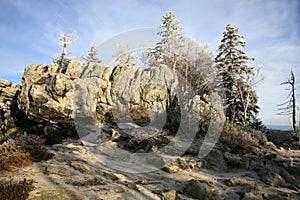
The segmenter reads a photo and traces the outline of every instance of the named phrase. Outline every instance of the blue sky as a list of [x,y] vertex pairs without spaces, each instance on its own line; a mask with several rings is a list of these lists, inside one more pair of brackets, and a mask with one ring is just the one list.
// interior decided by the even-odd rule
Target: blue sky
[[79,57],[86,53],[92,43],[99,45],[114,36],[127,31],[147,27],[157,27],[163,15],[169,10],[174,12],[182,27],[184,32],[188,37],[192,37],[201,44],[208,43],[211,50],[215,52],[222,37],[225,27],[229,23],[236,27],[240,28],[240,34],[244,36],[247,43],[246,53],[257,60],[251,64],[261,68],[261,74],[264,79],[257,87],[261,111],[260,116],[265,124],[289,124],[289,117],[276,115],[277,104],[283,103],[288,93],[280,83],[288,79],[292,67],[296,75],[296,80],[300,75],[300,63],[299,59],[300,53],[300,0],[239,0],[202,0],[182,0],[164,1],[154,0],[150,1],[136,0],[113,0],[109,1],[99,0],[90,1],[70,0],[1,0],[0,5],[0,36],[1,40],[0,51],[0,78],[20,83],[25,66],[34,63],[52,63],[52,58],[59,55],[60,51],[59,42],[60,34],[73,32],[77,42],[70,46],[69,50],[74,57]]

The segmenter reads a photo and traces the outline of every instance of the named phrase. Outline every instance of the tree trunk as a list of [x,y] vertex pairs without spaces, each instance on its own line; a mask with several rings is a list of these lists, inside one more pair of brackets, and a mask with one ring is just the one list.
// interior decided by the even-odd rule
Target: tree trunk
[[293,118],[292,116],[293,119],[292,120],[294,133],[296,130],[296,111],[295,104],[296,106],[295,97],[295,93],[294,84],[293,86],[293,95],[292,93],[293,99],[293,114],[292,112]]

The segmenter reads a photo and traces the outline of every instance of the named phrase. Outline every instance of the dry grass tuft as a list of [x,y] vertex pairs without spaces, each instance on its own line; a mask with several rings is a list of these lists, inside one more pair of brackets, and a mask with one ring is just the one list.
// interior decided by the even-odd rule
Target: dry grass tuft
[[25,200],[29,197],[29,193],[35,188],[33,184],[34,182],[33,180],[29,180],[25,179],[21,180],[15,180],[11,179],[9,180],[0,180],[0,199],[11,200]]
[[16,145],[15,141],[11,140],[9,140],[0,145],[0,170],[10,171],[16,168],[22,167],[31,164],[31,159],[30,154],[21,149],[20,146]]
[[145,107],[140,106],[138,107],[131,107],[129,112],[130,114],[130,116],[134,123],[140,126],[144,126],[148,125],[151,121],[151,118],[149,109]]
[[32,161],[37,162],[52,159],[50,158],[54,157],[54,154],[48,152],[44,145],[45,143],[45,139],[41,138],[40,136],[34,135],[25,135],[27,136],[22,135],[15,138],[16,142],[16,144],[20,146],[22,149],[30,154]]
[[255,149],[263,147],[266,144],[267,140],[263,133],[259,131],[240,126],[235,125],[231,124],[227,124],[224,128],[220,139],[221,143],[223,143],[226,147],[230,153],[237,154],[257,153]]

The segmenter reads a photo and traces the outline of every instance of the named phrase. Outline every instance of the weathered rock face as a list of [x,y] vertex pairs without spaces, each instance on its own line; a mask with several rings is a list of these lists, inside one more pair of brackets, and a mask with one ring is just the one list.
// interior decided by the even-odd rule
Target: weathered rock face
[[6,80],[0,80],[0,102],[6,103],[4,102],[9,101],[16,98],[20,92],[21,90],[21,86],[17,84],[10,82]]
[[71,61],[65,73],[60,73],[59,70],[58,65],[54,64],[47,65],[45,64],[35,64],[28,66],[25,70],[22,80],[22,90],[18,99],[18,105],[20,109],[25,112],[29,119],[39,124],[39,134],[44,134],[48,140],[51,139],[50,143],[57,142],[64,137],[75,136],[76,134],[72,117],[73,93],[73,82],[78,76],[82,68],[82,63],[75,61]]
[[[76,80],[77,92],[78,96],[77,101],[85,113],[90,113],[94,115],[95,106],[96,106],[98,121],[109,120],[109,116],[114,115],[114,117],[121,121],[124,120],[130,120],[129,117],[135,119],[134,115],[146,115],[150,118],[153,118],[152,114],[164,111],[170,95],[170,90],[179,82],[172,77],[171,70],[166,70],[166,68],[159,68],[145,69],[124,65],[120,65],[114,68],[97,64],[93,64],[85,68],[80,78]],[[84,96],[84,101],[79,99]]]
[[[79,119],[79,122],[83,124],[113,122],[132,122],[143,126],[151,122],[151,120],[156,119],[155,123],[162,127],[165,126],[173,127],[174,131],[179,128],[173,124],[180,124],[179,120],[184,118],[184,116],[179,116],[178,98],[189,94],[190,89],[182,86],[184,81],[174,75],[169,68],[161,66],[156,68],[146,69],[139,68],[126,65],[119,65],[114,68],[102,64],[92,63],[86,67],[78,61],[73,60],[69,64],[65,73],[60,73],[57,64],[36,64],[28,66],[25,70],[22,82],[23,86],[18,100],[19,108],[27,114],[28,118],[44,126],[43,131],[45,135],[50,135],[53,139],[53,133],[59,135],[64,134],[68,135],[75,131],[74,120]],[[187,109],[188,106],[202,105],[199,98],[193,94],[189,101],[181,106]],[[199,112],[194,112],[192,117],[198,119],[200,115]],[[80,121],[84,117],[84,122]],[[193,101],[193,104],[187,105]]]
[[16,123],[15,125],[16,120],[15,118],[17,106],[17,98],[19,94],[21,91],[21,86],[17,84],[12,83],[6,80],[0,80],[0,136],[11,129],[16,127]]
[[41,133],[41,125],[36,123],[28,118],[24,112],[18,108],[18,102],[19,96],[21,92],[21,86],[17,84],[12,83],[6,80],[0,80],[0,135],[6,135],[22,133],[26,132],[31,133]]
[[78,77],[82,64],[76,61],[71,61],[67,69],[66,73],[57,73],[59,67],[55,64],[48,65],[44,64],[40,65],[36,64],[28,66],[25,70],[22,82],[23,85],[19,100],[19,105],[20,109],[24,111],[30,119],[39,122],[47,121],[55,124],[68,122],[67,121],[72,118],[73,91],[73,86],[72,86],[74,79]]
[[[185,81],[185,79],[176,74],[169,68],[165,66],[158,66],[154,68],[145,69],[126,65],[119,65],[114,68],[98,64],[91,64],[84,68],[83,72],[78,79],[75,80],[74,109],[74,118],[77,130],[81,138],[92,132],[96,132],[97,128],[94,123],[115,123],[119,124],[134,123],[145,128],[149,133],[149,128],[154,128],[157,130],[167,130],[171,134],[182,132],[180,140],[190,144],[197,133],[201,116],[199,105],[208,105],[200,100],[199,96],[195,95],[192,90]],[[129,134],[133,132],[129,131]]]

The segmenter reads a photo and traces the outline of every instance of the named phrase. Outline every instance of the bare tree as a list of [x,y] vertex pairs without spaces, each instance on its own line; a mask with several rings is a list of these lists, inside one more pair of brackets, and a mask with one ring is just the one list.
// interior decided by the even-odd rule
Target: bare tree
[[183,51],[182,59],[179,61],[177,61],[179,65],[178,71],[183,75],[193,88],[198,95],[203,96],[204,94],[208,94],[207,82],[212,79],[213,73],[213,66],[212,68],[214,54],[209,50],[208,45],[200,45],[194,40],[190,38],[184,38],[184,41],[182,45]]
[[290,91],[287,98],[288,98],[288,101],[278,105],[279,107],[279,113],[276,114],[281,115],[291,115],[292,119],[292,122],[293,132],[296,132],[297,128],[296,123],[296,102],[295,83],[295,77],[293,72],[291,69],[291,72],[290,79],[287,81],[281,83],[280,85],[290,85],[291,88],[289,89]]
[[127,64],[133,66],[137,64],[137,60],[136,58],[130,50],[129,51],[128,44],[124,43],[120,43],[117,47],[115,51],[113,56],[115,59],[113,63],[113,65],[123,64]]
[[75,40],[71,41],[71,38],[73,34],[68,34],[64,33],[63,35],[62,33],[62,38],[60,40],[63,42],[59,45],[62,47],[62,52],[59,58],[54,59],[54,63],[58,64],[59,66],[57,73],[58,72],[63,72],[65,71],[68,64],[70,60],[71,59],[66,58],[67,52],[66,54],[66,49],[68,45],[72,44],[76,41]]
[[149,68],[151,64],[152,60],[153,58],[154,60],[153,54],[151,54],[151,52],[152,48],[150,47],[146,47],[149,46],[147,43],[144,43],[144,46],[140,48],[139,60],[142,67],[147,68]]

